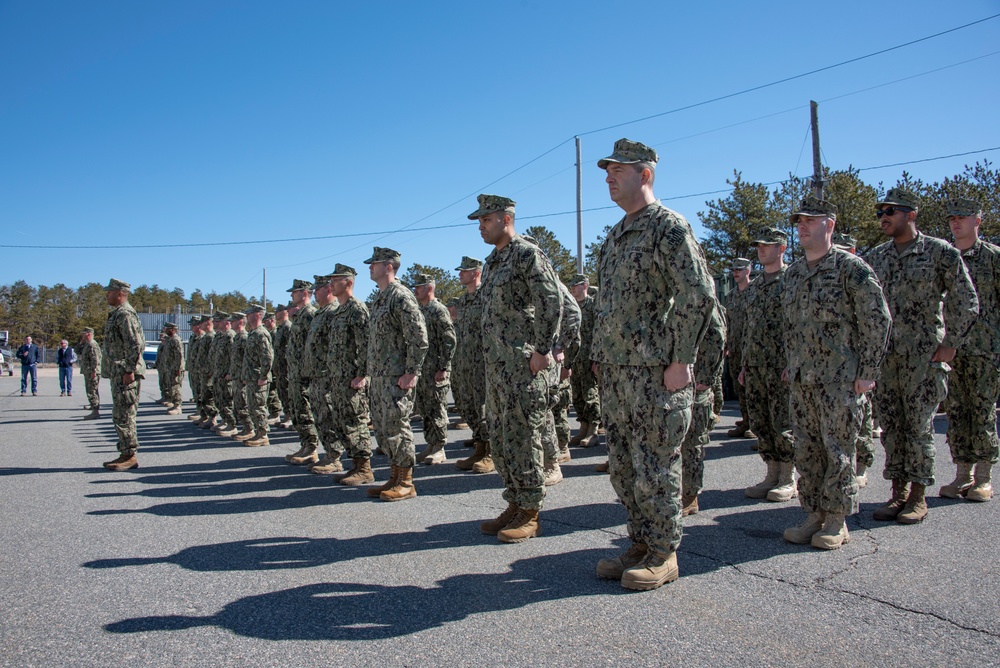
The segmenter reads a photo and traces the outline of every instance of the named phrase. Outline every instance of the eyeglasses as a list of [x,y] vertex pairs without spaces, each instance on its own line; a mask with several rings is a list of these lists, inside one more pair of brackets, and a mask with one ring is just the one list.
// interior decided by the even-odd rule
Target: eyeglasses
[[893,206],[890,206],[883,209],[875,211],[875,216],[877,220],[884,216],[890,216],[894,215],[897,211],[902,212],[906,212],[911,210],[906,208]]

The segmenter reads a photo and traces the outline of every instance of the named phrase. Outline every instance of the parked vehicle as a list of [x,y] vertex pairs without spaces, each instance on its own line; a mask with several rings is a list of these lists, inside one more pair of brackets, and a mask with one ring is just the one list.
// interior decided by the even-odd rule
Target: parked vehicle
[[143,352],[143,359],[145,363],[145,367],[148,369],[155,369],[156,367],[158,344],[147,344]]

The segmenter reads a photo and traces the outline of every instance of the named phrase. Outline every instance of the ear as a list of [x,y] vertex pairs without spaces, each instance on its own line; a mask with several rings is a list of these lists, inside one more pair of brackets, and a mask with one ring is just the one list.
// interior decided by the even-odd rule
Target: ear
[[652,171],[648,168],[643,168],[641,175],[641,185],[650,185],[652,178]]

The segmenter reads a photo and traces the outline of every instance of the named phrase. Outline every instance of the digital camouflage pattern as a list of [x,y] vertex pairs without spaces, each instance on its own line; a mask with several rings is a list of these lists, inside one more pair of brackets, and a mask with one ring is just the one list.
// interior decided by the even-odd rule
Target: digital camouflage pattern
[[313,318],[317,310],[310,302],[297,311],[291,318],[292,326],[286,347],[285,357],[288,369],[290,407],[286,406],[286,414],[290,417],[299,435],[301,446],[315,448],[319,447],[319,440],[308,395],[309,377],[302,372],[305,359],[305,345]]
[[581,312],[580,349],[571,367],[572,373],[570,380],[572,399],[578,419],[593,424],[598,424],[601,420],[601,406],[598,379],[592,370],[591,355],[593,339],[595,299],[587,295],[583,302],[577,302]]
[[[268,385],[268,389],[266,403],[269,419],[280,415],[282,408],[277,386],[277,379],[274,373],[274,362],[277,358],[277,353],[273,352],[272,375],[271,381]],[[272,330],[265,325],[265,329],[272,347],[272,351],[274,351],[274,341],[276,329]],[[273,313],[268,315],[273,317]]]
[[533,353],[549,354],[556,338],[562,311],[558,277],[540,249],[516,234],[503,249],[494,249],[485,261],[482,280],[482,333],[486,380],[486,410],[493,460],[505,486],[504,499],[522,509],[540,509],[544,495],[541,432],[547,411],[549,374],[542,372],[532,376],[528,362]]
[[482,341],[482,290],[478,289],[471,293],[466,292],[459,298],[458,309],[459,317],[456,323],[457,345],[453,361],[452,390],[458,412],[469,426],[476,441],[489,442],[489,435],[485,413],[486,393],[486,375]]
[[184,367],[183,345],[179,336],[175,333],[162,341],[162,349],[157,358],[157,371],[163,382],[163,397],[167,402],[177,405],[181,404],[181,380]]
[[602,415],[605,426],[612,485],[628,512],[628,532],[633,541],[647,544],[650,549],[666,554],[676,551],[681,539],[681,496],[682,474],[681,447],[691,421],[693,385],[671,393],[664,386],[664,369],[671,363],[695,364],[699,343],[715,305],[714,284],[703,255],[686,220],[657,201],[644,208],[630,223],[624,216],[608,234],[599,252],[598,272],[600,289],[597,296],[592,358],[600,364]]
[[880,279],[893,324],[888,353],[885,359],[881,381],[874,391],[878,417],[883,430],[882,443],[886,453],[885,478],[928,485],[934,485],[933,415],[947,394],[948,363],[930,361],[939,345],[960,349],[979,312],[977,294],[959,251],[944,241],[918,233],[916,239],[900,254],[891,240],[873,249],[866,258]]
[[447,442],[448,417],[447,412],[447,399],[450,388],[450,378],[437,382],[434,375],[439,371],[446,371],[450,374],[457,343],[456,333],[447,308],[437,298],[420,307],[426,325],[428,340],[428,348],[420,377],[417,383],[415,399],[415,412],[423,419],[424,438],[427,444],[432,446],[443,445]]
[[[123,455],[132,456],[139,447],[136,426],[136,416],[140,381],[144,376],[145,367],[142,358],[145,342],[142,326],[134,308],[126,302],[112,309],[105,324],[101,362],[102,366],[102,376],[110,380],[113,405],[112,418],[117,435],[117,449]],[[125,383],[122,378],[126,374],[135,374],[132,383]]]
[[247,335],[244,351],[242,374],[245,390],[245,402],[254,433],[258,436],[268,433],[268,412],[266,403],[273,359],[273,350],[269,333],[263,325],[259,325]]
[[369,459],[371,455],[370,432],[368,425],[369,411],[368,386],[359,390],[353,389],[350,384],[353,379],[367,377],[367,357],[370,317],[366,304],[352,297],[334,311],[329,326],[330,343],[327,364],[330,370],[331,383],[329,396],[333,419],[331,426],[334,450],[338,452],[346,451],[348,456]]
[[332,387],[331,371],[329,361],[335,352],[331,347],[330,324],[338,308],[337,302],[333,301],[329,304],[319,307],[312,319],[306,339],[302,362],[303,375],[309,378],[308,387],[308,394],[316,430],[320,442],[331,459],[339,459],[344,448],[338,442],[334,427],[335,417],[330,395]]
[[274,352],[273,373],[274,383],[277,389],[280,402],[287,416],[291,417],[291,399],[289,395],[289,371],[286,357],[289,338],[292,325],[290,317],[277,326],[273,334],[273,344]]
[[562,352],[563,362],[556,360],[549,368],[548,412],[542,437],[543,450],[546,462],[558,458],[560,447],[566,445],[570,438],[571,429],[568,418],[568,410],[571,400],[571,388],[570,379],[560,380],[563,367],[571,368],[580,351],[580,330],[582,318],[579,306],[566,286],[560,281],[558,285],[562,301],[562,314],[553,352]]
[[[189,387],[192,393],[192,397],[196,404],[196,414],[201,414],[201,399],[198,384],[198,372],[195,357],[198,339],[202,335],[193,333],[189,336],[188,345],[187,366]],[[197,319],[191,318],[191,324],[193,325]]]
[[874,435],[873,401],[871,392],[863,394],[861,398],[862,410],[862,419],[861,426],[856,444],[856,461],[859,466],[863,466],[867,469],[873,465],[875,448],[873,433]]
[[217,332],[210,348],[210,366],[213,379],[213,385],[216,406],[225,424],[235,427],[238,423],[235,416],[234,409],[233,384],[231,379],[227,379],[230,369],[235,333],[231,329],[223,332]]
[[684,496],[697,496],[703,488],[705,448],[711,439],[709,433],[713,425],[712,417],[714,393],[714,381],[723,367],[726,338],[726,324],[721,305],[717,303],[699,346],[696,360],[693,370],[695,385],[694,397],[691,414],[691,423],[682,445],[682,490]]
[[729,293],[726,305],[727,335],[728,366],[730,379],[736,392],[742,416],[749,416],[746,403],[745,387],[738,382],[738,376],[743,366],[743,357],[742,352],[747,324],[747,292],[749,286],[741,291],[737,286]]
[[99,376],[101,368],[101,348],[92,338],[89,342],[80,342],[75,345],[74,350],[78,357],[80,369],[85,381],[85,387],[88,400],[92,409],[100,408],[99,383]]
[[213,419],[218,413],[214,400],[214,381],[212,373],[210,355],[211,347],[215,337],[215,331],[204,333],[198,343],[197,354],[197,363],[199,367],[199,384],[202,400],[202,413],[206,418]]
[[855,476],[858,439],[864,422],[864,399],[853,391],[855,379],[877,380],[889,335],[891,320],[880,284],[873,270],[862,260],[834,247],[812,267],[803,258],[792,264],[782,278],[781,304],[791,399],[791,410],[800,503],[807,513],[822,512],[851,515],[858,511],[858,487]]
[[233,413],[236,420],[236,426],[241,426],[246,429],[251,429],[250,415],[247,402],[246,385],[243,372],[244,360],[248,336],[245,328],[242,332],[234,331],[233,341],[230,351],[230,358],[229,375],[232,388],[233,404]]

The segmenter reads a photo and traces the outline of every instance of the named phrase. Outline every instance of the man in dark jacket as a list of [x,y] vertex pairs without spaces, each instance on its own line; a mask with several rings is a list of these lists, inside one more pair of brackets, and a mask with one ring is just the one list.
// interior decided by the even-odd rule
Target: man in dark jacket
[[41,362],[41,353],[38,347],[32,343],[32,337],[27,336],[23,345],[16,350],[16,357],[21,361],[21,396],[25,396],[27,389],[27,377],[30,373],[31,379],[31,392],[33,396],[37,396],[37,364]]

